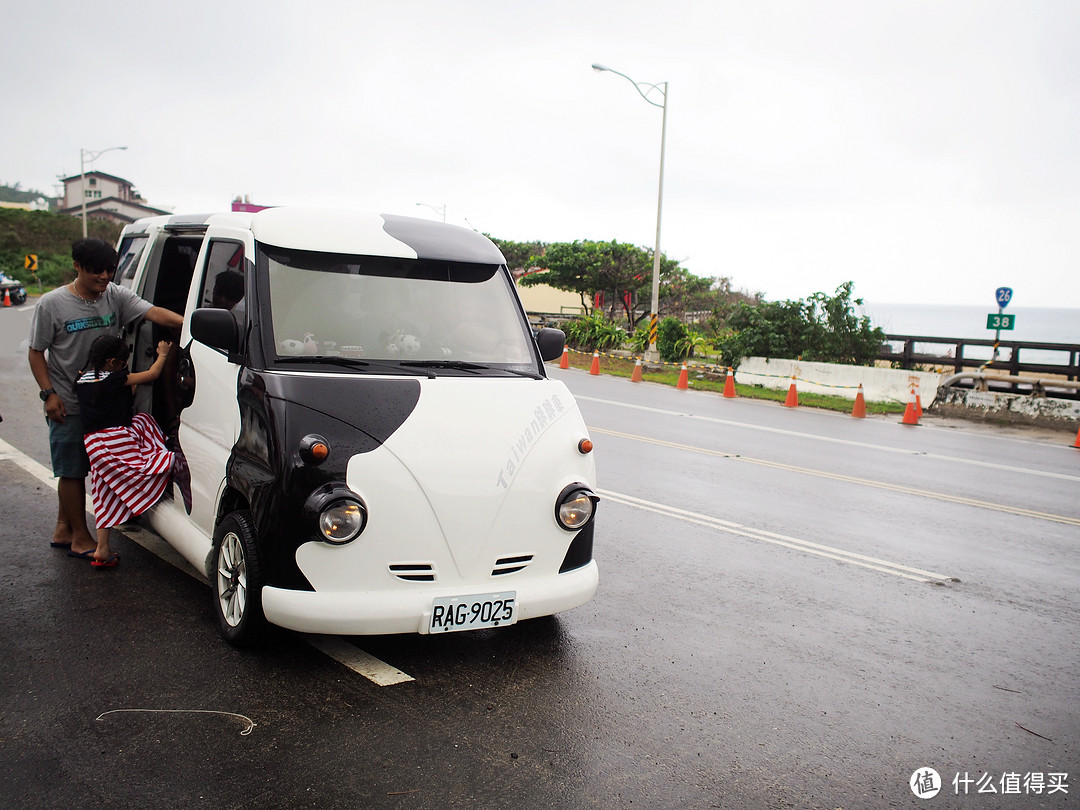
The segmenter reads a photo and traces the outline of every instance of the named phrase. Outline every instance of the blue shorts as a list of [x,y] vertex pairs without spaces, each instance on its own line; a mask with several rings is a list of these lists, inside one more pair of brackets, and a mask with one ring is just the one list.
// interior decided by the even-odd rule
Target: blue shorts
[[63,424],[48,419],[51,457],[54,476],[62,478],[84,478],[89,474],[90,466],[84,442],[81,416],[68,414]]

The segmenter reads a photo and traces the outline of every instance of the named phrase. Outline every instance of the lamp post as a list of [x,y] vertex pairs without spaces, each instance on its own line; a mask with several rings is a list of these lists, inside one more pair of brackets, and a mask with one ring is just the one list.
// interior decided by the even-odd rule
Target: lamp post
[[[660,155],[658,197],[657,208],[656,231],[653,270],[649,339],[649,346],[644,358],[649,362],[657,362],[659,358],[656,346],[658,323],[661,230],[664,174],[664,162],[666,139],[666,126],[668,91],[668,83],[653,84],[636,82],[625,74],[606,66],[594,63],[591,68],[599,72],[611,72],[628,80],[646,102],[663,110]],[[663,99],[662,104],[648,97],[654,91],[658,92]]]
[[92,165],[95,160],[106,152],[116,150],[127,150],[126,146],[117,146],[94,152],[95,151],[80,148],[80,189],[82,197],[82,232],[84,239],[87,235],[87,221],[86,198],[85,173],[85,166],[88,161]]
[[424,206],[430,208],[434,211],[442,216],[442,220],[445,224],[446,220],[446,205],[439,207],[430,204],[418,202],[414,204],[418,206]]

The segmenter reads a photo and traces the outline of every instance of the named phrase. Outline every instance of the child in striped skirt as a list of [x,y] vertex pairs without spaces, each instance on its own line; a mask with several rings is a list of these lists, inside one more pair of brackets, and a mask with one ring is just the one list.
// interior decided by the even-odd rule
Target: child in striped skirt
[[159,377],[172,344],[166,340],[158,343],[156,360],[148,370],[131,374],[127,366],[129,347],[121,338],[105,334],[93,342],[86,368],[77,376],[76,387],[85,431],[84,440],[90,463],[91,486],[98,543],[91,565],[100,568],[116,567],[120,556],[112,551],[109,543],[110,529],[146,511],[159,500],[169,483],[177,455],[166,448],[163,434],[152,415],[144,413],[133,414],[133,386],[151,382]]

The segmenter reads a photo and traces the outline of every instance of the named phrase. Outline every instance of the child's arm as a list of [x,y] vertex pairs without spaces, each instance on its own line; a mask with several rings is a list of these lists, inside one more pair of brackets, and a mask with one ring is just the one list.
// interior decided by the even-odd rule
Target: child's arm
[[157,379],[161,374],[164,367],[166,358],[173,344],[168,341],[160,341],[157,346],[157,358],[151,367],[144,372],[129,373],[127,381],[132,386],[151,382]]

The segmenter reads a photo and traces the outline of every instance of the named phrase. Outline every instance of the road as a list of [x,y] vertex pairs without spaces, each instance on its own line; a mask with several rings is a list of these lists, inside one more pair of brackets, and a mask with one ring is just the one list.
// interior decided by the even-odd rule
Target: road
[[[324,640],[282,633],[268,649],[242,653],[219,641],[206,586],[156,552],[154,537],[137,531],[117,542],[124,562],[114,571],[96,571],[46,546],[55,510],[39,401],[24,358],[30,306],[0,310],[0,469],[4,587],[0,601],[4,707],[0,721],[3,804],[22,807],[753,808],[1064,807],[1078,792],[1080,630],[1080,456],[1070,436],[986,429],[927,417],[915,428],[894,417],[865,419],[550,369],[574,391],[596,444],[601,494],[596,550],[602,584],[595,600],[560,617],[470,634]],[[934,799],[917,798],[908,779],[935,768],[945,785]]]

